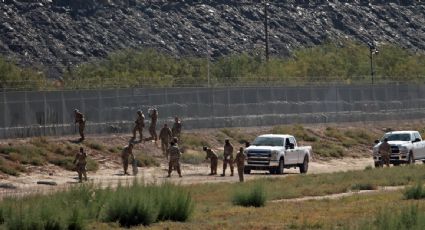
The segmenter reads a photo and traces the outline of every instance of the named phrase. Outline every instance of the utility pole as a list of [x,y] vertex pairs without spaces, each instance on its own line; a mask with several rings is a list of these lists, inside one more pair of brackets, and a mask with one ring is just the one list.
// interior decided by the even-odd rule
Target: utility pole
[[269,59],[269,43],[268,26],[268,7],[269,3],[265,0],[264,3],[264,17],[265,17],[264,21],[265,41],[265,52],[266,60],[268,63]]
[[374,43],[369,43],[371,44],[367,44],[369,45],[369,49],[370,53],[369,52],[370,64],[370,68],[371,76],[372,86],[374,83],[374,77],[375,73],[374,68],[373,55],[375,55],[379,53],[379,52]]
[[207,38],[206,41],[206,50],[207,66],[207,85],[209,89],[210,86],[210,64],[209,43]]

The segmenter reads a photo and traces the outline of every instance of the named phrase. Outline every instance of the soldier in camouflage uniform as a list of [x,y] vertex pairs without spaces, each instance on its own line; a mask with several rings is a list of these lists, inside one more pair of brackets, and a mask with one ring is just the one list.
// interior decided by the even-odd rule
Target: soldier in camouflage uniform
[[388,143],[388,139],[386,137],[379,147],[379,153],[381,157],[382,167],[385,164],[388,168],[390,165],[390,159],[391,151],[391,147]]
[[244,151],[242,147],[240,147],[239,151],[236,156],[234,161],[236,164],[238,169],[239,181],[242,182],[244,181],[244,170],[245,156],[243,151]]
[[138,131],[140,136],[140,140],[143,140],[143,134],[142,134],[144,126],[145,126],[144,123],[145,117],[141,110],[137,111],[138,116],[135,122],[135,126],[133,130],[133,135],[132,139],[136,139],[136,132]]
[[221,175],[221,176],[225,176],[225,172],[227,167],[227,164],[229,164],[231,172],[231,176],[235,175],[234,174],[233,157],[233,147],[228,138],[227,140],[226,138],[224,147],[224,151],[223,158],[224,156],[223,163],[223,172]]
[[80,141],[83,141],[85,138],[84,134],[85,124],[85,119],[83,114],[77,109],[74,110],[75,116],[75,123],[78,123],[79,127],[79,133],[81,137],[80,136]]
[[158,110],[155,108],[153,108],[149,114],[151,120],[149,128],[149,132],[151,136],[144,141],[149,141],[154,140],[156,143],[158,139],[158,136],[156,132],[156,127],[158,116]]
[[171,177],[171,173],[173,169],[174,168],[178,173],[180,178],[181,177],[182,177],[181,173],[180,162],[181,152],[177,144],[178,141],[175,137],[171,143],[171,145],[168,149],[168,153],[170,157],[169,160],[168,177]]
[[80,184],[82,181],[83,174],[84,176],[84,180],[87,181],[87,176],[86,171],[87,159],[86,161],[87,155],[85,151],[84,151],[83,147],[80,147],[80,151],[77,153],[73,162],[73,163],[76,167],[76,170],[78,174]]
[[129,175],[128,171],[127,173],[129,161],[130,155],[132,160],[133,158],[134,160],[134,156],[132,151],[134,146],[134,144],[133,143],[129,143],[129,145],[124,147],[124,148],[121,155],[124,172],[124,175]]
[[164,125],[160,132],[159,137],[161,141],[161,146],[163,153],[166,157],[168,160],[168,153],[169,143],[172,137],[172,132],[170,128],[169,128],[167,124],[164,124]]
[[211,162],[210,163],[211,173],[208,175],[217,175],[218,155],[217,157],[217,154],[215,152],[206,146],[204,146],[203,149],[206,153],[206,160],[210,159]]
[[176,115],[175,119],[175,123],[173,124],[172,131],[172,135],[173,137],[177,137],[180,141],[180,137],[182,128],[182,124],[178,117]]

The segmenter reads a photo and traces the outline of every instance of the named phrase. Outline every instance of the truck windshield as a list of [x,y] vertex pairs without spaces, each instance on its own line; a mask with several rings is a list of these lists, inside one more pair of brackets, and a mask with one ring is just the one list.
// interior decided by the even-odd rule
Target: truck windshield
[[252,144],[252,145],[259,146],[283,146],[283,138],[275,137],[257,137]]
[[382,138],[382,142],[385,138],[388,138],[388,141],[409,141],[411,140],[410,135],[411,134],[387,134]]

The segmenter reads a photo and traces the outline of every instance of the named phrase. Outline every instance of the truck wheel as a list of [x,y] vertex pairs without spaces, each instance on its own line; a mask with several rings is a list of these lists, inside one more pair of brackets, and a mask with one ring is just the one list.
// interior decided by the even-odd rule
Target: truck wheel
[[280,159],[278,168],[276,170],[278,175],[279,174],[283,174],[284,172],[284,160],[282,159]]
[[415,163],[414,157],[412,152],[410,152],[408,159],[407,165],[408,163],[410,165]]
[[374,162],[375,168],[379,168],[383,167],[383,165],[379,160],[378,162]]
[[244,174],[250,174],[251,173],[251,169],[247,168],[244,168]]
[[299,166],[300,172],[300,173],[304,174],[307,173],[308,169],[309,160],[308,156],[305,156],[305,157],[303,162],[304,163]]
[[271,174],[276,174],[276,170],[274,169],[270,169],[269,172]]

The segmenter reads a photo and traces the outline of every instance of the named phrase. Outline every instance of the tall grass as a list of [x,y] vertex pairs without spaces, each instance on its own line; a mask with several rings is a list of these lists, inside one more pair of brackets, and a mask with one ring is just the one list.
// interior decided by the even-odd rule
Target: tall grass
[[[17,229],[21,230],[38,229],[85,229],[89,222],[103,221],[104,222],[117,222],[124,227],[129,227],[139,225],[148,225],[158,221],[172,220],[173,221],[186,221],[193,212],[194,204],[189,193],[185,189],[178,186],[169,184],[157,185],[146,185],[136,182],[130,186],[120,186],[115,190],[108,188],[104,190],[89,184],[78,186],[73,188],[69,191],[61,192],[47,196],[35,196],[23,198],[11,198],[3,200],[0,204],[0,219],[6,229]],[[0,228],[3,226],[0,221]]]
[[266,195],[264,188],[264,184],[258,182],[251,187],[239,187],[233,195],[232,198],[232,204],[247,207],[260,207],[265,206],[266,200],[267,200]]

